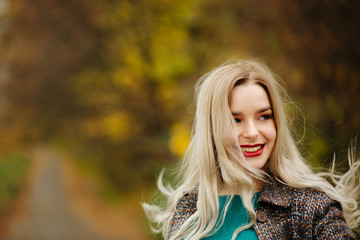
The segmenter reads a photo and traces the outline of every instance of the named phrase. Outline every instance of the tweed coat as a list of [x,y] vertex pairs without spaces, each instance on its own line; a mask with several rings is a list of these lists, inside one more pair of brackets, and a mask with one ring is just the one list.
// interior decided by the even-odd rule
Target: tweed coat
[[[323,192],[312,188],[294,188],[283,184],[274,180],[264,184],[264,190],[260,195],[258,202],[258,206],[255,210],[257,217],[254,227],[257,235],[260,240],[265,239],[300,239],[298,240],[317,239],[335,240],[342,239],[355,239],[354,235],[347,225],[344,218],[340,203],[332,199]],[[178,201],[176,205],[176,209],[170,221],[167,239],[171,239],[174,235],[188,218],[197,211],[196,202],[197,204],[198,190],[193,188],[192,190],[184,194]]]

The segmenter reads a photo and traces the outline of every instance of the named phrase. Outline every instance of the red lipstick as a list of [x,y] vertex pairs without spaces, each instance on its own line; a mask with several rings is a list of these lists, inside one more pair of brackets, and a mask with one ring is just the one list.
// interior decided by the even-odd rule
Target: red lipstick
[[260,156],[263,152],[265,144],[257,144],[253,145],[241,145],[242,151],[245,157],[256,157]]

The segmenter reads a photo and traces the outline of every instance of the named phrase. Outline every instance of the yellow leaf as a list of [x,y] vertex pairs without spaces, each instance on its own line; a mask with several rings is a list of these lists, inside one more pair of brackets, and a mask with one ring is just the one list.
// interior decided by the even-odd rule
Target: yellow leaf
[[187,148],[190,142],[191,132],[188,126],[182,123],[176,123],[172,125],[170,133],[170,137],[168,145],[169,145],[169,150],[174,154],[180,156],[182,156]]
[[117,140],[121,140],[127,137],[129,133],[130,125],[130,118],[128,114],[124,112],[114,112],[104,117],[102,121],[103,126],[102,127],[104,134],[110,138],[111,139],[117,141]]

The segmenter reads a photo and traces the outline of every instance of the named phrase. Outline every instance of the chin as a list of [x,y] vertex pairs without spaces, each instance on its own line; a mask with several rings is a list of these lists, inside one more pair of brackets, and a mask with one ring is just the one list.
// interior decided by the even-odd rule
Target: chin
[[254,159],[250,160],[246,160],[248,161],[248,165],[252,168],[262,170],[266,170],[268,167],[267,160],[257,160]]

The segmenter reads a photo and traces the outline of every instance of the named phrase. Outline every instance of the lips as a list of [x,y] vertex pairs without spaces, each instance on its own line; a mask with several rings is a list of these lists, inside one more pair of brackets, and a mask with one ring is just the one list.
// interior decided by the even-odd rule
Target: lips
[[245,157],[256,157],[260,156],[263,152],[265,144],[258,144],[254,145],[241,145],[241,148]]

